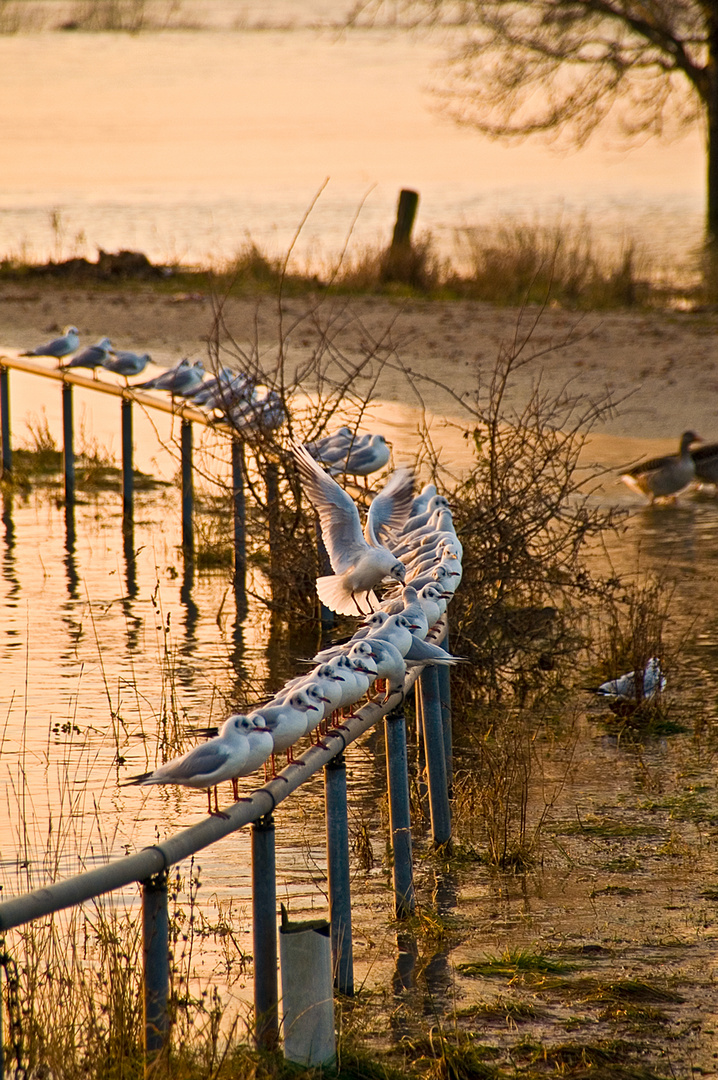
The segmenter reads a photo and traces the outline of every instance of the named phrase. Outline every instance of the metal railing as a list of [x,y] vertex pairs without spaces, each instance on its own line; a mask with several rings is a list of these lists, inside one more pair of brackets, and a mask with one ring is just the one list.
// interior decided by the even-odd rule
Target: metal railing
[[[345,749],[384,718],[395,916],[402,918],[415,908],[407,743],[403,701],[417,681],[417,703],[427,766],[432,841],[439,847],[451,841],[451,712],[448,668],[412,668],[407,674],[402,693],[395,693],[386,703],[371,702],[329,728],[320,740],[270,781],[225,809],[223,817],[212,816],[156,844],[83,873],[0,903],[0,933],[138,882],[142,887],[145,1051],[149,1063],[167,1044],[170,958],[167,869],[246,825],[252,825],[252,878],[255,1034],[259,1044],[271,1048],[278,1041],[278,999],[276,925],[276,889],[273,810],[320,770],[324,768],[330,930],[336,987],[346,995],[354,992]],[[84,378],[74,372],[47,368],[31,359],[0,357],[0,424],[4,467],[11,470],[9,368],[60,381],[63,385],[63,417],[66,499],[74,499],[72,388],[73,384],[122,399],[123,508],[132,519],[132,402],[179,416],[182,421],[183,538],[186,552],[191,555],[192,507],[191,424],[208,424],[208,416],[189,405],[165,401],[140,391]],[[228,423],[212,426],[232,437],[233,495],[235,515],[235,591],[243,596],[245,567],[243,449],[242,440]],[[275,473],[266,477],[268,493],[277,480]],[[446,640],[447,623],[444,617],[439,641]],[[0,1008],[0,1055],[2,1051],[2,1012]]]

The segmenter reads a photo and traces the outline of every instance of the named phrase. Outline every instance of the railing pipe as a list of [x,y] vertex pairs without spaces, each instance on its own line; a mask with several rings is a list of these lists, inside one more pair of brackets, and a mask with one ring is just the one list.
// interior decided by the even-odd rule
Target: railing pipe
[[181,425],[181,466],[182,488],[182,544],[186,557],[192,558],[194,551],[193,522],[193,506],[194,502],[192,461],[193,439],[192,422],[183,418]]
[[419,679],[423,720],[423,733],[428,780],[432,838],[435,845],[440,846],[449,842],[451,838],[451,815],[447,782],[444,735],[439,694],[439,679],[435,666],[424,668]]
[[144,1023],[146,1071],[165,1047],[169,1030],[168,1007],[170,978],[169,967],[169,929],[167,872],[164,870],[142,882],[142,912],[144,991]]
[[4,366],[0,366],[0,437],[2,444],[2,472],[9,474],[12,470],[12,456],[10,426],[9,370]]
[[401,703],[385,717],[385,737],[390,825],[393,855],[393,881],[396,918],[402,918],[412,913],[415,907],[415,896],[413,880],[413,864],[406,728],[403,706]]
[[74,439],[72,385],[64,381],[62,391],[63,444],[65,500],[67,506],[74,504],[75,498],[75,467],[73,437]]
[[258,1047],[273,1050],[278,1044],[277,914],[275,840],[274,818],[269,814],[252,825],[252,883],[255,1037]]
[[122,483],[123,505],[123,526],[127,526],[133,519],[133,499],[134,493],[133,470],[133,427],[132,404],[131,399],[123,398],[121,404],[121,432],[122,454]]
[[334,985],[343,994],[352,996],[354,992],[352,926],[351,919],[351,899],[346,762],[343,752],[328,762],[324,769],[330,926]]
[[[70,907],[137,881],[143,881],[269,813],[344,748],[359,738],[401,701],[401,695],[396,692],[384,706],[373,702],[364,706],[352,717],[345,720],[340,727],[332,728],[322,740],[322,745],[311,747],[273,779],[257,790],[226,808],[224,817],[208,816],[196,824],[155,845],[86,872],[0,903],[0,932],[28,923],[41,916]],[[406,678],[405,691],[413,685],[415,677],[413,673]]]

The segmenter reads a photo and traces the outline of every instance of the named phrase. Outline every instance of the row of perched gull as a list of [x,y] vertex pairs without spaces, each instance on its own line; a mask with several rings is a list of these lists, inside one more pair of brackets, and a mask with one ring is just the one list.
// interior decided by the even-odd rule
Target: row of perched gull
[[[304,446],[295,445],[292,450],[306,493],[319,515],[323,539],[334,573],[317,580],[317,591],[323,603],[334,611],[357,616],[361,621],[351,639],[318,652],[311,660],[311,670],[287,683],[271,700],[245,713],[232,715],[223,724],[217,736],[153,770],[127,781],[135,785],[172,784],[207,790],[209,813],[218,814],[217,785],[231,780],[235,799],[239,797],[238,779],[254,772],[283,750],[291,762],[295,742],[339,718],[342,710],[355,709],[378,680],[384,680],[383,701],[403,690],[408,669],[418,665],[453,665],[459,661],[432,639],[444,634],[443,614],[462,577],[462,547],[454,530],[449,502],[429,484],[414,498],[414,477],[409,469],[396,469],[369,506],[363,529],[356,503],[315,460]],[[375,590],[388,582],[380,600]]]
[[649,497],[651,504],[658,499],[672,499],[696,484],[709,484],[718,486],[718,443],[706,444],[693,430],[682,433],[677,453],[649,459],[623,472],[620,477],[632,490]]
[[[278,392],[245,374],[223,366],[207,379],[203,361],[184,358],[173,367],[148,380],[132,384],[132,389],[146,391],[163,391],[211,414],[214,420],[226,420],[239,432],[278,430],[287,418],[285,405]],[[76,326],[67,326],[62,336],[21,354],[34,357],[47,356],[62,360],[72,355],[72,360],[59,366],[64,370],[79,369],[92,370],[95,379],[99,370],[105,370],[124,377],[128,387],[130,378],[142,374],[152,356],[113,348],[110,338],[106,337],[79,352],[80,337]],[[390,448],[381,434],[359,434],[348,427],[342,427],[331,434],[306,444],[313,457],[325,464],[332,475],[346,473],[364,477],[385,467],[389,462]]]

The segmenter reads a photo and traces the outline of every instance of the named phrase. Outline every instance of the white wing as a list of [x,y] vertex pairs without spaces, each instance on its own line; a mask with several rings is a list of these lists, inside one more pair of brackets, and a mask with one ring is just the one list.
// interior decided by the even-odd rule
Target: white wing
[[382,533],[387,530],[399,530],[407,520],[413,499],[414,476],[410,469],[399,469],[393,472],[383,489],[371,502],[369,509],[364,533],[367,541],[374,546],[381,546],[383,542]]
[[366,551],[367,546],[362,533],[358,511],[352,499],[315,461],[303,445],[294,445],[293,453],[308,496],[319,515],[323,538],[332,567],[336,574],[342,574],[353,566]]

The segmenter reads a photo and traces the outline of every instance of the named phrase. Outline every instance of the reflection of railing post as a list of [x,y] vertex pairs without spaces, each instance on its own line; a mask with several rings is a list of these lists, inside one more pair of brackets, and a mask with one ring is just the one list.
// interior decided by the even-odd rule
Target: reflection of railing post
[[244,444],[239,438],[233,437],[231,441],[234,537],[234,587],[236,608],[238,617],[243,618],[247,609],[246,590],[246,510],[244,480]]
[[63,448],[65,495],[66,504],[73,504],[75,499],[75,468],[73,438],[73,409],[72,386],[69,382],[63,382],[62,395],[63,435]]
[[181,464],[182,486],[182,544],[186,556],[192,558],[194,551],[193,524],[193,481],[192,462],[193,440],[192,423],[184,418],[181,423]]
[[277,965],[275,830],[273,817],[269,815],[253,823],[251,832],[254,978],[255,1033],[257,1045],[266,1049],[274,1049],[278,1041],[278,988]]
[[393,881],[395,897],[395,911],[397,918],[408,916],[415,909],[415,898],[413,880],[413,865],[406,729],[403,707],[399,706],[385,717],[385,738],[391,839],[393,852]]
[[335,987],[343,994],[350,995],[354,994],[353,971],[353,951],[351,917],[351,904],[346,767],[344,755],[340,754],[325,765],[325,796],[330,927]]
[[2,472],[10,474],[12,468],[12,457],[10,427],[9,373],[7,368],[0,366],[0,437],[2,444]]
[[121,404],[121,431],[122,453],[122,482],[123,504],[123,525],[126,529],[133,521],[133,430],[132,401],[123,397]]
[[142,882],[142,915],[143,937],[145,1056],[146,1075],[150,1070],[153,1062],[165,1047],[168,1034],[169,962],[169,933],[167,871],[164,871]]
[[444,734],[441,711],[438,674],[435,666],[427,666],[419,678],[423,719],[423,730],[426,762],[428,777],[431,824],[433,841],[438,846],[448,843],[451,838],[451,814],[448,794]]

